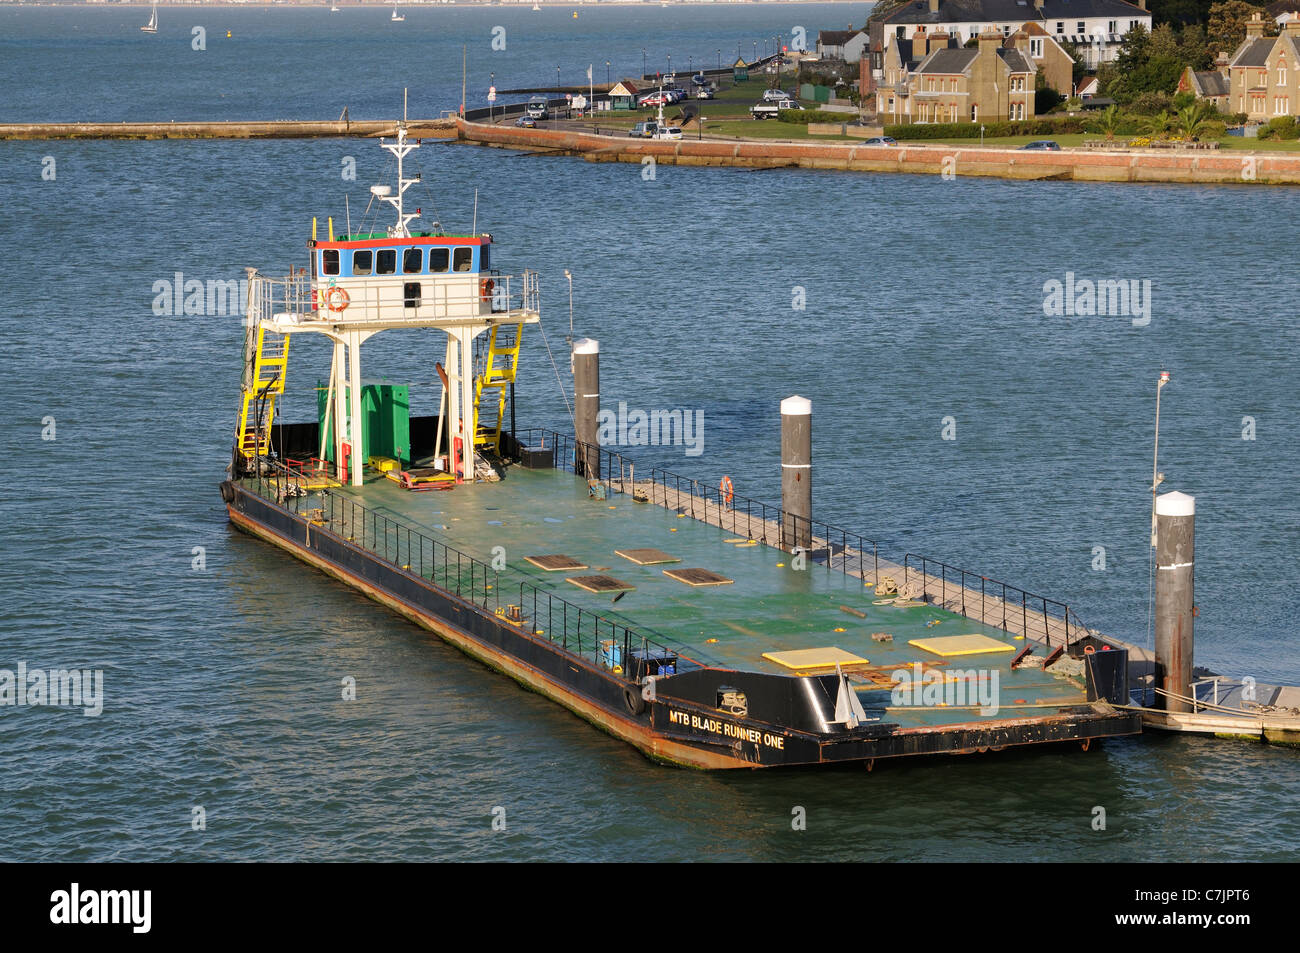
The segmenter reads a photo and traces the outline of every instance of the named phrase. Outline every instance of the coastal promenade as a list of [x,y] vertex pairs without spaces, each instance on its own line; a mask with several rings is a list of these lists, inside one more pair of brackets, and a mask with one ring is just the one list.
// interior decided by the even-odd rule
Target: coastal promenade
[[[108,123],[22,123],[0,124],[0,140],[121,139],[275,139],[341,137],[390,137],[396,135],[396,120],[341,120],[332,121],[212,121]],[[454,120],[444,119],[414,120],[408,121],[408,134],[414,138],[455,138],[457,133]]]
[[579,156],[589,161],[642,163],[649,157],[659,164],[764,168],[788,168],[998,177],[1023,180],[1268,185],[1300,185],[1300,154],[1163,150],[1148,152],[1089,150],[1034,151],[974,146],[928,145],[868,146],[859,142],[763,141],[712,138],[672,140],[652,140],[596,134],[576,129],[550,129],[492,125],[457,118],[458,138],[465,142],[488,146]]

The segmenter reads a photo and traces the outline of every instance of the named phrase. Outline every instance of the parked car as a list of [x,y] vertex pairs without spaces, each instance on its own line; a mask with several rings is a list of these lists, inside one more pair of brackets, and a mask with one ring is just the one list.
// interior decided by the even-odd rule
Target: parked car
[[667,105],[671,102],[666,93],[657,91],[641,96],[638,100],[638,105],[642,107],[663,105]]
[[514,126],[528,128],[537,128],[537,121],[530,116],[526,115],[517,119]]
[[630,137],[647,138],[653,137],[658,130],[658,123],[655,121],[642,121],[635,124],[628,134]]
[[1046,151],[1060,151],[1061,147],[1058,143],[1052,140],[1037,140],[1020,147],[1023,150]]
[[763,102],[774,102],[784,100],[791,100],[795,97],[781,89],[769,89],[764,91],[763,98]]
[[691,81],[695,86],[704,86],[708,85],[708,81],[704,74],[700,73],[692,76]]
[[671,88],[666,88],[662,91],[667,98],[667,104],[679,102],[687,98],[687,92],[679,88],[673,87]]
[[879,136],[881,137],[872,137],[865,140],[862,144],[872,146],[898,146],[897,140],[892,137]]
[[658,139],[665,139],[678,140],[682,139],[682,131],[679,127],[671,126],[667,126],[657,130],[652,137]]
[[785,100],[761,102],[750,108],[751,116],[756,119],[779,118],[779,112],[783,110],[802,110],[803,107],[793,100],[785,99]]
[[711,100],[715,98],[715,94],[713,89],[709,87],[702,87],[696,91],[696,99],[701,100]]

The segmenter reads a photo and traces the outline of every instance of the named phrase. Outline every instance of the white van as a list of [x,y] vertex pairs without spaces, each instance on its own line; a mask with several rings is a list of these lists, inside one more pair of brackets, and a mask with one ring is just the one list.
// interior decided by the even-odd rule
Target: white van
[[548,105],[547,100],[543,97],[533,97],[526,106],[525,111],[525,115],[530,118],[537,119],[545,119],[548,115]]

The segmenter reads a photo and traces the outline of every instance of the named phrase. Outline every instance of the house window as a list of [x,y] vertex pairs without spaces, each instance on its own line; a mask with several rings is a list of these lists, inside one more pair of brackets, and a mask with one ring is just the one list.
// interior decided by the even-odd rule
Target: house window
[[1040,59],[1044,56],[1043,38],[1031,38],[1030,43],[1030,53],[1032,58]]
[[1274,115],[1283,116],[1288,114],[1288,99],[1285,97],[1275,97]]
[[1077,25],[1076,34],[1081,35],[1086,35],[1086,23],[1083,21],[1077,21]]
[[1108,21],[1107,28],[1107,33],[1113,35],[1118,33],[1118,21]]
[[396,273],[396,249],[381,249],[376,252],[376,274],[385,275],[390,275]]
[[978,105],[971,105],[971,121],[974,122],[978,121]]
[[372,261],[373,253],[369,250],[363,251],[355,251],[353,254],[353,275],[357,276],[370,274],[372,269]]
[[1278,66],[1277,77],[1277,86],[1286,86],[1286,68],[1284,64]]
[[895,100],[891,96],[888,100],[888,111],[893,112],[895,108]]
[[1056,33],[1059,35],[1063,35],[1065,31],[1065,25],[1063,21],[1057,21],[1056,26]]

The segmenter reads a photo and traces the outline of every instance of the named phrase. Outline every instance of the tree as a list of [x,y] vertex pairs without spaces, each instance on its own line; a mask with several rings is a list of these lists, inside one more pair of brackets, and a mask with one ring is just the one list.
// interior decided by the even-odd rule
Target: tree
[[1198,102],[1179,111],[1178,116],[1178,125],[1186,139],[1196,140],[1200,132],[1204,129],[1209,117],[1209,110],[1206,103]]
[[1119,128],[1121,119],[1118,106],[1110,105],[1098,117],[1089,123],[1090,131],[1103,134],[1108,141],[1113,140]]
[[1143,129],[1149,137],[1163,138],[1174,126],[1175,116],[1165,109],[1153,116],[1147,117],[1142,124]]
[[[1246,37],[1246,25],[1253,15],[1261,12],[1259,7],[1241,0],[1224,0],[1209,6],[1206,34],[1209,47],[1214,55],[1221,51],[1232,52]],[[1266,22],[1272,22],[1270,17]]]

